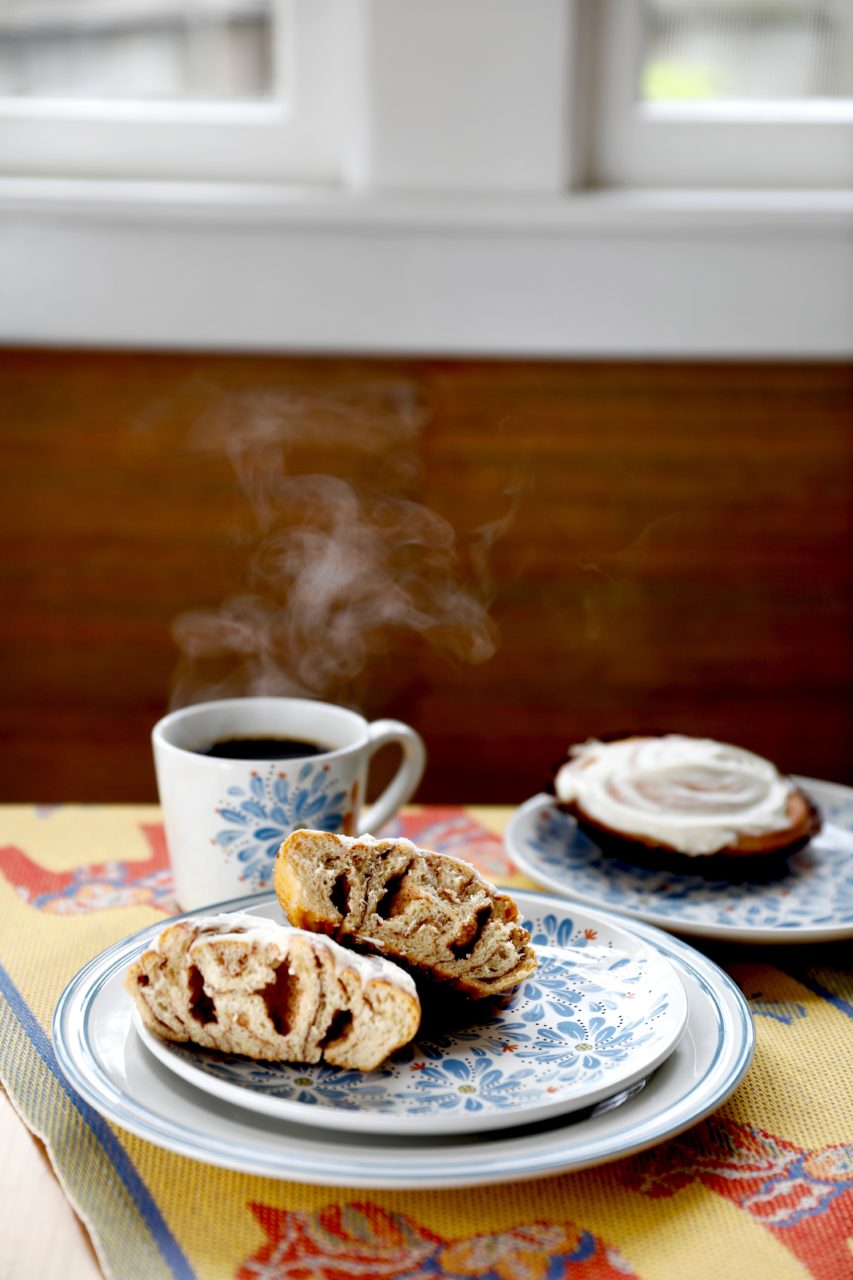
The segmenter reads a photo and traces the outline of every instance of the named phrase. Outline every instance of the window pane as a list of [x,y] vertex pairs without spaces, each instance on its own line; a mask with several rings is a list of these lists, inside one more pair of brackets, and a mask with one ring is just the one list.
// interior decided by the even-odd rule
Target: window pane
[[244,100],[268,97],[272,90],[271,0],[0,0],[0,96],[146,100]]
[[853,96],[853,0],[644,0],[644,33],[640,96],[647,100],[667,100],[744,98],[777,99]]

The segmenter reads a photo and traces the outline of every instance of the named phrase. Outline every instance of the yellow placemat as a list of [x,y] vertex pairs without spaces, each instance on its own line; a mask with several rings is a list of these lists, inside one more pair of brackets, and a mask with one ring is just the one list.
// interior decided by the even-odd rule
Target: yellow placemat
[[[104,947],[174,910],[163,834],[156,807],[6,806],[0,816],[0,1074],[21,1117],[45,1143],[67,1195],[89,1229],[105,1274],[118,1280],[168,1276],[256,1280],[403,1280],[609,1280],[632,1275],[647,1280],[726,1280],[801,1277],[836,1280],[853,1275],[853,1198],[851,1028],[853,1002],[850,978],[826,949],[792,948],[783,953],[741,950],[725,964],[751,1002],[757,1028],[757,1051],[748,1075],[724,1108],[685,1134],[652,1150],[593,1170],[518,1184],[447,1191],[330,1190],[225,1171],[167,1152],[106,1123],[66,1084],[53,1055],[49,1029],[56,1001],[71,975]],[[404,811],[395,829],[425,845],[462,856],[502,883],[529,884],[509,863],[500,835],[509,810],[427,806]]]

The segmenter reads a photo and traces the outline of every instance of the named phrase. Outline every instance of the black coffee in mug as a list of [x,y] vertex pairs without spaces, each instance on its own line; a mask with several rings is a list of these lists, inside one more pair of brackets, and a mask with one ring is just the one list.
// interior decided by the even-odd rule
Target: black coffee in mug
[[197,753],[221,759],[240,760],[282,760],[316,756],[333,749],[324,745],[292,738],[268,736],[270,737],[234,737],[218,741],[206,748],[199,748]]

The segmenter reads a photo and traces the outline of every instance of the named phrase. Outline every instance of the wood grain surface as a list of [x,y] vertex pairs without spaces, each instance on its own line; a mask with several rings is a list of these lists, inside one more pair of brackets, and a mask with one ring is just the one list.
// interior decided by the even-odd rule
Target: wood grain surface
[[308,671],[314,692],[409,721],[425,736],[431,757],[420,799],[513,804],[540,789],[547,768],[574,739],[643,729],[683,731],[731,740],[773,757],[784,769],[846,782],[853,776],[853,557],[853,370],[848,366],[331,359],[6,350],[0,353],[3,563],[1,801],[142,801],[156,798],[149,729],[170,704],[219,692],[284,691]]
[[103,1275],[86,1230],[73,1211],[57,1179],[41,1142],[28,1132],[13,1108],[4,1090],[0,1087],[0,1234],[3,1244],[0,1254],[0,1280],[99,1280]]

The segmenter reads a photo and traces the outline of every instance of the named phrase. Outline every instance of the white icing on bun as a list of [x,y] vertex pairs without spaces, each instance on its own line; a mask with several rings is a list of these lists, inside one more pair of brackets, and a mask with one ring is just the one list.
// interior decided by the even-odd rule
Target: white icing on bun
[[128,973],[125,983],[145,1027],[160,1038],[263,1060],[314,1063],[323,1060],[336,1066],[368,1071],[378,1066],[393,1050],[408,1042],[419,1027],[421,1008],[412,976],[382,958],[359,956],[325,937],[242,912],[181,919],[163,929],[156,946],[144,951]]
[[600,826],[629,839],[665,847],[690,856],[707,855],[735,848],[741,843],[788,830],[792,827],[791,801],[802,794],[771,762],[746,750],[711,740],[672,734],[660,737],[636,737],[605,743],[593,740],[571,749],[569,759],[559,770],[553,783],[558,800]]
[[198,931],[189,949],[190,956],[195,947],[215,937],[222,939],[240,938],[248,942],[275,943],[285,955],[291,939],[298,936],[316,947],[325,948],[331,955],[339,969],[352,968],[364,984],[377,979],[400,987],[412,996],[417,997],[416,985],[410,974],[397,965],[377,956],[364,955],[351,951],[330,938],[246,913],[235,912],[212,916],[196,917],[188,922]]

